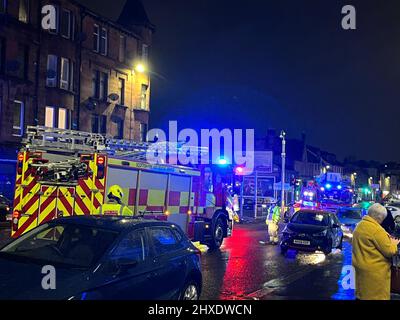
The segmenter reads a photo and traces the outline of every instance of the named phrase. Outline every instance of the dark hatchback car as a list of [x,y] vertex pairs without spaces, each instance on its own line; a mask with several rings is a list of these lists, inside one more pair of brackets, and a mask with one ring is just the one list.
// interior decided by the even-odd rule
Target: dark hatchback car
[[[202,277],[200,265],[200,252],[191,242],[179,227],[171,223],[119,217],[73,217],[54,220],[31,231],[0,250],[0,300],[134,300],[196,300],[200,297],[202,286]],[[51,279],[53,266],[56,276]]]
[[281,243],[281,251],[283,255],[290,249],[294,249],[300,251],[308,251],[312,252],[321,251],[328,255],[332,250],[334,248],[342,249],[343,239],[343,234],[340,223],[335,214],[329,212],[309,210],[302,210],[294,214],[283,231],[283,235]]

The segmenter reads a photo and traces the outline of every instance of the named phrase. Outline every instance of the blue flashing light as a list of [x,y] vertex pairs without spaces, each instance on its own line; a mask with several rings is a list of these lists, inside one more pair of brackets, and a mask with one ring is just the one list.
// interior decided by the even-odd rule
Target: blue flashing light
[[337,188],[338,190],[342,190],[342,186],[340,185],[338,185]]
[[227,160],[224,158],[220,158],[219,160],[218,158],[217,164],[223,166],[228,165],[228,160]]

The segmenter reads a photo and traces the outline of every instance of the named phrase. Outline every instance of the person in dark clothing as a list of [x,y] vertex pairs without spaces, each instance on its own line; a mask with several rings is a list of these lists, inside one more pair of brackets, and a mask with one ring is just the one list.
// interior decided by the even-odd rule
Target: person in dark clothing
[[387,215],[382,224],[381,225],[385,230],[385,231],[391,235],[393,235],[396,230],[396,225],[394,221],[393,217],[390,211],[391,210],[386,209],[387,211]]

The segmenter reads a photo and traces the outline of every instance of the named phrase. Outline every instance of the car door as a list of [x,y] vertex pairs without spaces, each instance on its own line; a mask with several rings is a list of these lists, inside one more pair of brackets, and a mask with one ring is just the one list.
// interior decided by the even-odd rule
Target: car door
[[187,274],[187,265],[186,260],[187,252],[182,242],[179,241],[172,227],[168,226],[156,226],[148,228],[149,237],[154,251],[154,257],[152,262],[155,269],[153,269],[153,281],[157,284],[154,288],[154,299],[169,300],[178,298],[184,285]]
[[[152,287],[154,284],[150,282],[151,266],[149,255],[149,247],[145,229],[140,229],[126,233],[110,253],[104,265],[108,265],[110,270],[106,271],[109,275],[107,284],[100,288],[100,296],[104,299],[129,300],[147,300],[152,298]],[[129,263],[131,260],[132,264]]]

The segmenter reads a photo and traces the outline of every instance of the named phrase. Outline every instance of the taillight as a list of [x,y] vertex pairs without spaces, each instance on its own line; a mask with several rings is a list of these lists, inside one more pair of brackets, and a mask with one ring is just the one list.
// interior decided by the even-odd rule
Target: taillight
[[105,156],[98,156],[97,159],[97,179],[102,179],[104,178],[105,164],[106,160]]
[[18,227],[19,221],[21,214],[19,211],[14,211],[12,217],[12,229],[14,232],[18,231]]

